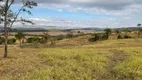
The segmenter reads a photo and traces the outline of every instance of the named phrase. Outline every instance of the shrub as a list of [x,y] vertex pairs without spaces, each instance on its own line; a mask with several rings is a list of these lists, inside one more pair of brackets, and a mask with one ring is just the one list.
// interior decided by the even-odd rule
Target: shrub
[[55,39],[60,40],[62,40],[66,37],[64,35],[60,35],[55,37],[57,38]]
[[10,38],[12,39],[8,39],[8,44],[13,44],[17,41],[16,40],[15,38]]
[[132,38],[131,36],[125,35],[124,36],[125,39]]
[[100,40],[102,40],[102,34],[93,34],[94,37],[89,39],[89,42],[94,42]]
[[112,33],[111,29],[107,28],[105,29],[104,29],[106,36],[107,40],[109,37]]
[[35,42],[39,43],[40,42],[40,38],[36,37],[32,37],[27,39],[27,43],[31,43]]
[[0,44],[4,43],[5,39],[2,37],[0,37]]
[[73,38],[74,36],[74,34],[70,32],[70,34],[69,32],[66,36],[66,38]]
[[50,40],[50,44],[51,48],[53,45],[54,47],[56,43],[56,39],[55,38],[51,38]]
[[91,42],[95,42],[96,41],[95,37],[91,38],[87,41]]
[[123,39],[123,38],[120,34],[119,36],[118,34],[117,39]]

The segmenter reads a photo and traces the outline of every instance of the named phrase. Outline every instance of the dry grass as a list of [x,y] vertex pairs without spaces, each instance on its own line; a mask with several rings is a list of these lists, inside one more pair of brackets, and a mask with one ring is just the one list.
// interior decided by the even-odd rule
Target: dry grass
[[[5,59],[3,57],[2,59],[3,52],[3,48],[0,48],[0,55],[1,53],[0,62],[0,80],[142,80],[142,39],[135,39],[113,40],[109,40],[100,42],[92,43],[88,43],[87,38],[91,37],[89,36],[84,36],[82,37],[65,40],[63,40],[57,43],[57,45],[64,45],[63,47],[51,48],[43,48],[45,49],[40,48],[34,49],[36,48],[22,48],[22,49],[17,46],[14,45],[9,47],[9,57]],[[74,46],[70,46],[71,43]],[[82,45],[85,44],[87,45]]]

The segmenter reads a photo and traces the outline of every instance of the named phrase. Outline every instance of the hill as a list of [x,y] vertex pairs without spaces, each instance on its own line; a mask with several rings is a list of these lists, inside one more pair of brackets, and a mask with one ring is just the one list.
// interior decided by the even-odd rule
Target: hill
[[[9,57],[6,59],[0,57],[0,74],[1,80],[141,80],[142,78],[142,48],[142,39],[133,39],[113,40],[108,40],[100,42],[90,43],[89,43],[84,40],[88,37],[83,36],[85,37],[80,37],[66,40],[62,40],[57,43],[57,45],[61,45],[62,44],[67,46],[66,47],[62,46],[54,48],[20,48],[16,45],[13,45],[9,46]],[[0,46],[0,51],[3,52],[3,46]],[[83,46],[82,43],[86,43]],[[71,44],[73,45],[67,45],[67,44]]]

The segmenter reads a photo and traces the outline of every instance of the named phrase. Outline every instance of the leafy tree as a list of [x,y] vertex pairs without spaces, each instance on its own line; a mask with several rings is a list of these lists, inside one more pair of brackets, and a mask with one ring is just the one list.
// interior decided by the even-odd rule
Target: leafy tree
[[36,36],[32,37],[31,37],[27,39],[27,43],[39,43],[40,42],[40,38]]
[[115,31],[118,36],[121,32],[119,30],[115,30]]
[[129,30],[127,29],[129,28],[126,28],[124,29],[125,35],[128,35]]
[[138,36],[139,38],[142,32],[142,30],[141,26],[142,24],[138,24],[137,25],[139,28],[138,32]]
[[41,43],[43,43],[47,44],[51,37],[47,32],[44,32],[42,36]]
[[25,37],[25,36],[22,32],[18,32],[15,36],[15,38],[19,40],[20,42],[20,48],[22,44],[22,39],[26,38]]
[[117,39],[123,39],[123,37],[119,34],[117,37]]
[[63,35],[59,35],[55,37],[57,38],[55,39],[60,40],[62,40],[66,37]]
[[75,35],[71,32],[70,32],[66,34],[66,38],[73,38],[74,36]]
[[107,39],[105,34],[101,33],[94,33],[93,35],[94,37],[89,39],[89,42],[93,42],[105,40]]
[[32,21],[24,19],[23,17],[19,17],[19,15],[21,12],[25,12],[29,14],[30,14],[32,13],[28,10],[31,9],[35,6],[37,6],[37,3],[33,2],[35,1],[23,0],[21,1],[22,5],[20,9],[18,11],[14,12],[11,10],[11,6],[14,5],[15,0],[0,0],[0,2],[4,2],[4,5],[1,5],[0,8],[0,23],[4,24],[4,31],[5,41],[4,56],[6,58],[8,54],[8,45],[7,47],[8,39],[8,35],[9,31],[12,27],[15,22],[21,22],[22,24],[29,23],[33,24]]
[[107,28],[104,30],[105,32],[107,40],[112,33],[111,29]]

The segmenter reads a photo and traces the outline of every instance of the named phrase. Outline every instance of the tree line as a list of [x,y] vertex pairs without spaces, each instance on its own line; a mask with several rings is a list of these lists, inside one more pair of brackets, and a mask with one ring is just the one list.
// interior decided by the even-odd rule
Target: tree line
[[[107,28],[105,30],[104,28],[104,33],[95,33],[91,35],[94,36],[87,41],[92,42],[100,41],[107,40],[108,40],[110,36],[111,36],[113,31],[111,30],[113,29]],[[124,33],[123,37],[121,34],[122,32],[116,29],[114,32],[116,35],[116,39],[123,39],[134,38],[131,36],[127,34],[132,32],[134,31],[132,31],[127,28],[123,30]],[[140,38],[142,37],[142,27],[141,26],[142,24],[137,24],[138,28],[138,31],[136,31],[137,37]]]

